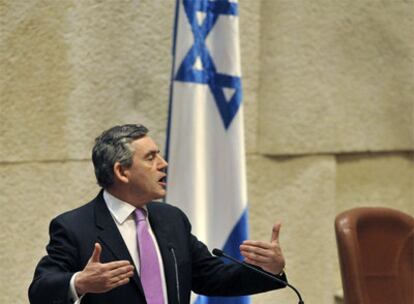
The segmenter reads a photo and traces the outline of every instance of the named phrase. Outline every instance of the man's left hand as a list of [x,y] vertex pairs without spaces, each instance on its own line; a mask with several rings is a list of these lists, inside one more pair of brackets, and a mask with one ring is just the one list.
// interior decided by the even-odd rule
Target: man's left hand
[[283,270],[285,266],[285,260],[283,256],[279,242],[279,234],[281,226],[280,222],[273,225],[271,241],[269,242],[248,240],[244,241],[240,247],[241,254],[245,257],[245,262],[262,268],[264,270],[274,274],[280,274]]

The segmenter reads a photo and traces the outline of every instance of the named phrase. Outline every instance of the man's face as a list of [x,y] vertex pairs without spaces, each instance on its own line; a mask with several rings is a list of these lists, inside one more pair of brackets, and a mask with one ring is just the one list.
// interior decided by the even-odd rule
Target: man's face
[[166,194],[165,186],[166,186],[164,178],[165,178],[166,174],[163,169],[167,168],[167,163],[159,153],[159,149],[152,139],[148,135],[132,142],[131,145],[134,149],[133,162],[130,168],[126,168],[124,171],[127,176],[129,181],[128,184],[130,192],[134,194],[140,201],[147,202],[164,197]]

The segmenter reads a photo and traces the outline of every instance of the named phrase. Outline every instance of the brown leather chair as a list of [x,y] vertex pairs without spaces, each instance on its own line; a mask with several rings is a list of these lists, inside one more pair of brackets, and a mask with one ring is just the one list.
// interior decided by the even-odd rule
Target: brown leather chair
[[414,304],[414,218],[406,214],[396,210],[385,208],[367,208],[355,208],[344,212],[336,216],[335,226],[345,304]]

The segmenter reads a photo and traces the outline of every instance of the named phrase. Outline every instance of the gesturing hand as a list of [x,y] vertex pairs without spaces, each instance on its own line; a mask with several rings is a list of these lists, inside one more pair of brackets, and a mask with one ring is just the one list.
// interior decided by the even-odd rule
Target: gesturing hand
[[127,260],[104,263],[100,263],[100,256],[102,249],[101,245],[96,242],[93,253],[84,269],[76,276],[75,283],[75,287],[78,294],[81,295],[87,293],[101,293],[106,292],[114,288],[129,283],[129,278],[133,276],[134,266]]
[[249,263],[253,265],[258,266],[267,271],[274,274],[278,274],[282,272],[285,266],[285,261],[281,249],[279,242],[279,234],[281,225],[282,224],[278,223],[273,226],[272,233],[271,241],[269,242],[258,241],[248,240],[244,241],[240,248],[241,253],[245,258],[245,262]]

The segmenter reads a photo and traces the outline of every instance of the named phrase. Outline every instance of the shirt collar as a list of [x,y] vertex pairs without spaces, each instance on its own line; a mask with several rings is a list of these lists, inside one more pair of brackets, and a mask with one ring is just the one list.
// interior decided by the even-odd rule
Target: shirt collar
[[[110,194],[108,191],[104,190],[103,195],[104,199],[109,210],[111,214],[114,218],[119,224],[123,224],[128,217],[135,211],[136,207],[128,203],[123,201],[116,197]],[[146,206],[142,208],[148,213]]]

